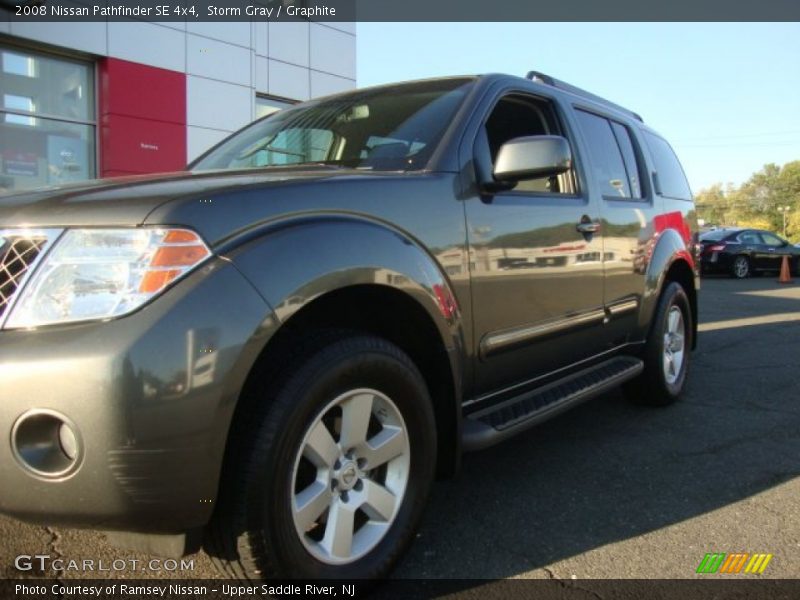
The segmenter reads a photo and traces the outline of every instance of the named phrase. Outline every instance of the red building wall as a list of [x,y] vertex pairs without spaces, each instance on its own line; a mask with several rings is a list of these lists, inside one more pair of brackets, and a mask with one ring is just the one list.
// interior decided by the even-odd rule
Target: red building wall
[[187,149],[186,114],[186,81],[185,74],[107,57],[99,62],[99,114],[100,142],[99,151],[100,177],[105,177],[182,170],[186,164]]

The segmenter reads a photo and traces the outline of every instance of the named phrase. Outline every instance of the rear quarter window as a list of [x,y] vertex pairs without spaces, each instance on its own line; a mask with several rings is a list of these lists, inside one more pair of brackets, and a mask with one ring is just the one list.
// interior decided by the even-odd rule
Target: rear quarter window
[[690,188],[680,163],[670,145],[662,138],[649,132],[645,131],[644,138],[649,149],[655,166],[657,183],[656,188],[662,196],[685,200],[691,200],[692,196]]

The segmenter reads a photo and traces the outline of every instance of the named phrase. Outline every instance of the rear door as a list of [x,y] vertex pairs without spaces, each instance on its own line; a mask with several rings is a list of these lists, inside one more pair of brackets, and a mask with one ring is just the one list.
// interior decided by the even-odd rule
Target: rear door
[[597,204],[601,207],[603,232],[604,304],[609,315],[602,335],[608,348],[628,343],[631,332],[637,331],[637,322],[645,286],[644,279],[656,232],[659,226],[655,205],[657,201],[646,181],[642,150],[632,129],[617,117],[599,112],[594,108],[575,106],[575,115],[587,155],[589,177],[593,179],[591,190]]

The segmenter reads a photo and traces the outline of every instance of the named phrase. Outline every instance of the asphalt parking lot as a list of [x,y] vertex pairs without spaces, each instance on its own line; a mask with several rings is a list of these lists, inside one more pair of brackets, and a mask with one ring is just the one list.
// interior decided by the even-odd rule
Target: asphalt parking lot
[[[771,553],[774,557],[760,577],[800,579],[800,359],[800,282],[782,286],[772,275],[741,281],[722,278],[703,279],[699,348],[692,356],[690,383],[684,401],[669,408],[655,409],[631,405],[617,392],[605,395],[498,447],[467,456],[458,479],[436,485],[419,538],[395,575],[405,578],[541,578],[545,579],[692,578],[706,552]],[[149,559],[110,548],[101,534],[27,525],[0,516],[0,577],[40,576],[69,578],[98,577],[98,573],[76,571],[36,573],[15,570],[16,555],[47,554],[73,560]],[[146,571],[132,568],[100,575],[119,577],[217,577],[207,555],[194,555],[194,570]]]

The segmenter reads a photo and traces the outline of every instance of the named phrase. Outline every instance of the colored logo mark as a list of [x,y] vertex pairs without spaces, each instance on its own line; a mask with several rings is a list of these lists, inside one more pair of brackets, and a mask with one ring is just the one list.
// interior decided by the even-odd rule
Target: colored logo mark
[[764,572],[767,566],[773,557],[773,554],[764,554],[734,553],[730,554],[722,553],[707,553],[696,570],[697,573],[708,574],[720,573],[721,574],[734,574],[745,573],[760,574]]

